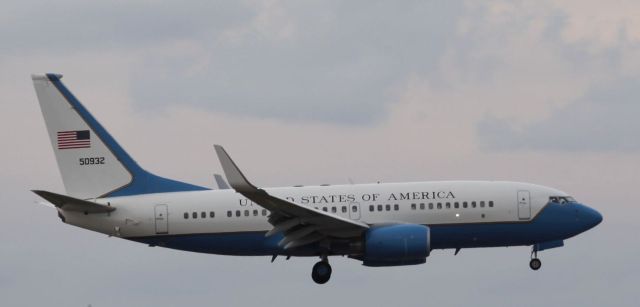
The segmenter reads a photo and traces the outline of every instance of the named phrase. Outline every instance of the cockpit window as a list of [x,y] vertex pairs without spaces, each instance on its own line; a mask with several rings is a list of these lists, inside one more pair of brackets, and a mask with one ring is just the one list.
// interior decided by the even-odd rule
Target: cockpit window
[[549,198],[549,202],[554,203],[564,204],[569,203],[575,203],[576,201],[573,197],[569,196],[552,196]]

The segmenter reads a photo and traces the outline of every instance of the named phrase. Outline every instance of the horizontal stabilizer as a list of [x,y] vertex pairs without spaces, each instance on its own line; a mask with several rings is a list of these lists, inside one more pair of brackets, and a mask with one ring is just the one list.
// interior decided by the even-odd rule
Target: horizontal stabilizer
[[33,192],[51,203],[57,207],[63,210],[68,211],[74,211],[88,213],[106,213],[114,211],[116,209],[114,207],[103,205],[88,201],[75,198],[68,196],[40,190],[33,190]]

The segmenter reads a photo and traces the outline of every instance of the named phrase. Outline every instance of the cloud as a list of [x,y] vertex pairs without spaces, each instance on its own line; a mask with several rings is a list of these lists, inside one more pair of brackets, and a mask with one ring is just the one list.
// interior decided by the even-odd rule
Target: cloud
[[0,21],[0,39],[4,42],[0,49],[5,54],[42,54],[79,53],[90,51],[125,49],[130,51],[142,47],[149,48],[168,41],[200,37],[212,32],[221,31],[222,26],[228,26],[251,18],[251,12],[238,2],[234,1],[222,2],[194,1],[187,6],[176,3],[153,4],[146,1],[88,3],[82,1],[66,0],[53,3],[47,1],[31,2],[11,2],[3,5],[3,17]]
[[186,6],[180,3],[151,4],[147,2],[89,4],[75,1],[61,1],[54,3],[10,3],[4,6],[5,18],[0,19],[0,39],[4,42],[0,48],[5,55],[34,54],[79,54],[104,51],[123,53],[138,59],[131,63],[137,81],[131,89],[139,108],[156,107],[179,103],[235,114],[276,118],[285,120],[333,122],[348,125],[371,124],[384,118],[385,109],[394,101],[389,93],[408,74],[414,72],[429,72],[437,63],[453,30],[455,21],[464,8],[461,1],[442,3],[407,2],[401,5],[378,3],[372,5],[367,1],[348,3],[322,1],[303,6],[294,1],[193,2]]
[[583,1],[570,0],[566,1],[549,1],[550,5],[562,12],[564,23],[561,36],[564,41],[571,44],[577,44],[581,45],[591,52],[601,52],[617,48],[622,45],[637,45],[640,41],[640,23],[634,13],[640,10],[640,4],[636,1],[626,0],[610,1],[606,5],[596,0]]
[[[280,120],[329,122],[347,125],[369,125],[384,119],[386,108],[394,102],[391,93],[407,74],[429,72],[436,66],[454,29],[455,16],[461,13],[462,7],[458,2],[437,5],[417,2],[402,5],[357,3],[338,11],[341,3],[323,2],[301,7],[293,2],[269,2],[254,6],[254,18],[238,25],[227,27],[221,35],[211,34],[211,39],[199,40],[193,44],[201,51],[195,54],[188,50],[167,56],[155,52],[144,58],[136,67],[140,81],[133,88],[134,98],[145,103],[139,107],[160,106],[178,103],[234,114],[275,118]],[[195,70],[185,69],[194,66],[200,67]]]
[[624,80],[619,83],[610,84],[603,88],[594,89],[576,101],[556,111],[549,117],[520,128],[513,127],[508,121],[489,117],[480,122],[478,126],[478,135],[486,148],[504,150],[555,150],[576,152],[595,151],[640,151],[640,140],[637,136],[640,126],[636,116],[640,113],[640,106],[637,102],[640,79],[635,80]]
[[[466,16],[459,23],[459,41],[465,41],[464,48],[455,48],[454,42],[441,63],[441,71],[448,89],[436,86],[436,90],[447,93],[460,92],[461,99],[450,100],[466,106],[465,110],[474,110],[476,116],[466,119],[474,122],[477,145],[484,150],[536,150],[585,151],[637,150],[638,144],[633,137],[634,131],[639,131],[640,127],[632,116],[637,110],[632,101],[640,99],[640,93],[633,89],[640,77],[638,47],[633,38],[611,41],[598,35],[584,36],[580,40],[564,37],[571,26],[567,20],[586,20],[595,10],[594,6],[581,7],[577,2],[574,10],[567,2],[560,6],[494,1],[486,4],[478,4],[474,6],[483,13]],[[603,9],[610,27],[624,27],[632,32],[637,26],[633,23],[624,23],[628,16],[608,7]],[[600,47],[596,53],[587,46],[585,40]]]

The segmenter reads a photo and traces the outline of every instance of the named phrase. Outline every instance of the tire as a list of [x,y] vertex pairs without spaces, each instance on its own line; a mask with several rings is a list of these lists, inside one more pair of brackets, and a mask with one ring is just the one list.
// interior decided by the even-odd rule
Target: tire
[[532,258],[529,264],[530,268],[535,271],[540,269],[541,265],[541,261],[538,258],[534,258],[533,260]]
[[328,262],[320,261],[313,266],[312,273],[312,280],[318,284],[323,284],[329,281],[330,277],[331,277],[332,269]]

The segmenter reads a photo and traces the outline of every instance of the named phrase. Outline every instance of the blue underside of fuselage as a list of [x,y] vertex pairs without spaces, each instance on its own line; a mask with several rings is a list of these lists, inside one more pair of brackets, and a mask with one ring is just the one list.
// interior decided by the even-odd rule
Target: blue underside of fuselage
[[[537,243],[566,239],[586,230],[584,224],[580,220],[577,207],[582,205],[568,205],[548,204],[533,220],[525,222],[428,225],[431,230],[431,249],[490,247],[530,245]],[[278,246],[278,242],[282,239],[282,234],[277,234],[270,237],[265,237],[265,232],[235,232],[229,233],[174,235],[163,235],[147,237],[127,238],[135,241],[151,245],[196,252],[229,255],[317,255],[323,250],[313,244],[300,249],[286,251]]]

